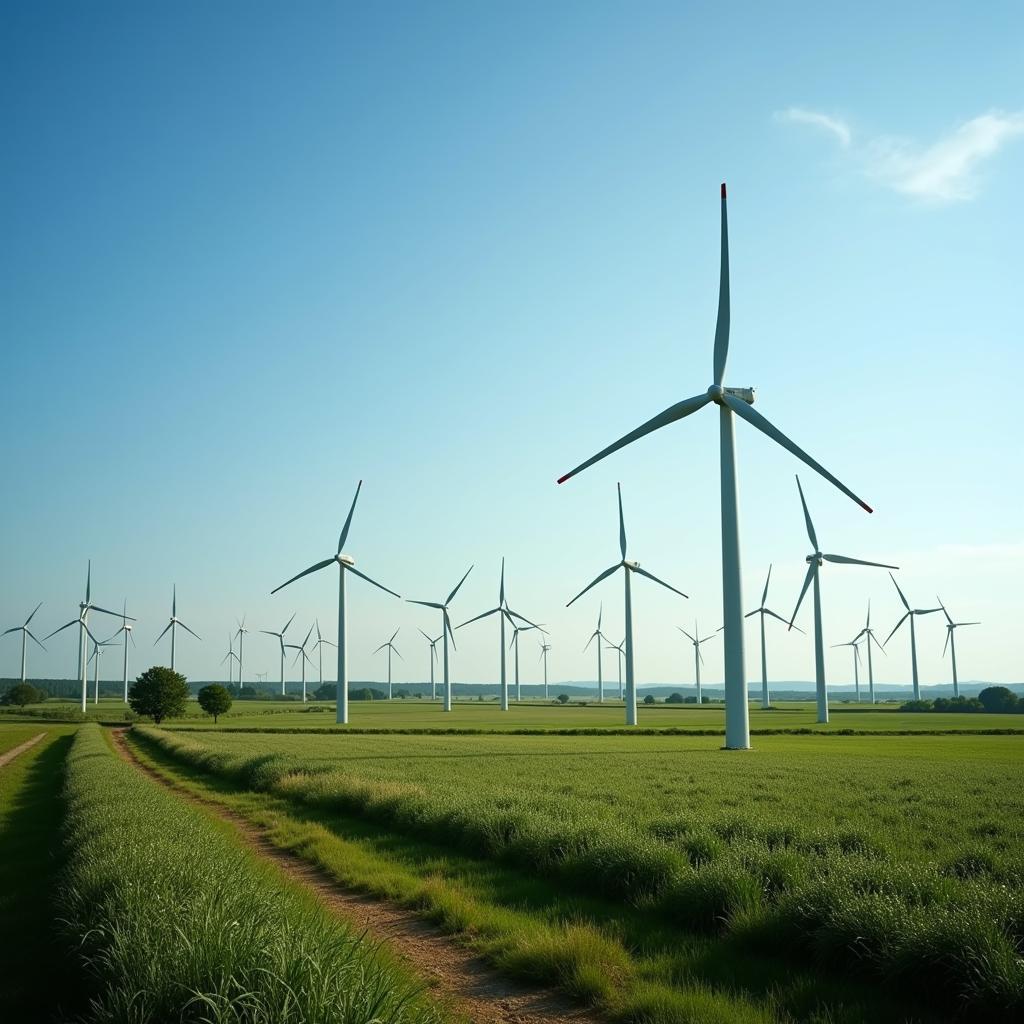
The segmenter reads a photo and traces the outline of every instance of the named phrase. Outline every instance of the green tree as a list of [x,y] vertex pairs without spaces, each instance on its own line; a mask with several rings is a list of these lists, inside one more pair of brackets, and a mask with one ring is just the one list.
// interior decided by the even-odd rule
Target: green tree
[[643,703],[649,705],[656,703],[654,696],[648,693],[644,698]]
[[129,705],[138,715],[151,717],[157,725],[165,718],[179,716],[184,714],[190,694],[187,682],[184,676],[166,667],[154,666],[143,673],[135,680],[129,691]]
[[683,696],[677,692],[670,694],[665,700],[665,703],[670,704],[680,704],[684,702]]
[[211,684],[201,688],[198,692],[198,703],[205,713],[213,716],[216,725],[219,715],[227,712],[232,704],[232,698],[230,692],[223,686],[219,684]]
[[568,695],[563,693],[558,695],[557,702],[563,705],[567,704],[570,699]]
[[993,686],[984,688],[977,696],[986,711],[996,713],[1011,713],[1017,710],[1018,698],[1011,690],[1003,686]]
[[322,701],[331,700],[336,698],[337,690],[336,684],[323,683],[313,693],[313,699]]
[[3,698],[3,703],[23,707],[29,704],[37,703],[45,699],[45,695],[32,684],[19,682],[8,689]]

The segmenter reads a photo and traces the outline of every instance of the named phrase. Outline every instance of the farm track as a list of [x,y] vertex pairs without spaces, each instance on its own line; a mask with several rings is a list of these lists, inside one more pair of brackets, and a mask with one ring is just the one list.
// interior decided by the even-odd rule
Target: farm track
[[[604,1019],[591,1009],[578,1006],[554,991],[523,986],[496,972],[486,961],[407,909],[346,888],[321,869],[273,844],[264,830],[219,803],[186,789],[140,760],[125,739],[126,729],[110,729],[114,749],[125,761],[183,799],[200,806],[231,825],[252,853],[273,863],[287,877],[312,892],[327,909],[347,920],[355,929],[384,944],[428,982],[430,991],[445,996],[456,1011],[463,1014],[476,1024],[600,1024]],[[37,741],[38,737],[8,753],[14,754]]]
[[0,756],[0,768],[8,764],[24,752],[32,747],[44,738],[47,733],[41,732],[23,743],[9,750]]

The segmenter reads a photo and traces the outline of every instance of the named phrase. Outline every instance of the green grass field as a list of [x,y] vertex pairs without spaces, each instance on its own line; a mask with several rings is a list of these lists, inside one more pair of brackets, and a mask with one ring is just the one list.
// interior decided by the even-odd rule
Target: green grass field
[[897,990],[957,1001],[980,1015],[1024,1008],[1024,852],[1024,739],[1014,736],[763,736],[751,752],[722,753],[718,738],[697,736],[462,736],[249,734],[229,731],[194,734],[142,730],[176,757],[248,788],[266,791],[313,815],[354,817],[400,836],[551,879],[586,898],[610,900],[693,935],[714,935],[765,952],[783,946],[827,969],[875,976]]

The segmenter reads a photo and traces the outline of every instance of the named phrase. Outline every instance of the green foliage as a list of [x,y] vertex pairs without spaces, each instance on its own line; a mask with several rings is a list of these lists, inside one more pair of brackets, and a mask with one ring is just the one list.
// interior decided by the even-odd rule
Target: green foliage
[[665,704],[680,704],[684,703],[684,696],[676,691],[665,698]]
[[136,714],[152,718],[157,725],[166,718],[180,716],[185,713],[190,694],[190,690],[184,676],[166,667],[154,666],[139,676],[129,688],[129,705]]
[[568,704],[570,697],[566,694],[563,693],[558,695],[556,699],[559,704],[564,705]]
[[[1019,701],[1015,694],[1006,687],[988,687],[977,698],[961,696],[957,697],[913,700],[907,701],[900,706],[900,711],[914,713],[930,712],[949,713],[1018,713],[1024,710],[1024,702]],[[987,704],[980,698],[986,694]]]
[[652,705],[656,703],[656,698],[650,694],[646,694],[642,702],[647,705]]
[[394,968],[384,963],[372,947],[236,845],[205,816],[119,760],[108,748],[96,725],[81,728],[68,757],[66,845],[69,861],[57,895],[58,915],[77,960],[93,991],[85,1022],[124,1024],[153,1021],[277,1024],[436,1024],[443,1019]]
[[3,695],[2,700],[3,704],[21,707],[46,701],[46,693],[28,682],[23,683],[19,682],[10,687]]
[[987,712],[994,713],[1015,713],[1021,710],[1018,706],[1020,702],[1015,694],[1005,686],[992,686],[984,689],[978,694],[978,700]]
[[367,687],[349,691],[349,699],[352,701],[383,701],[387,700],[387,695],[383,691]]
[[336,699],[337,693],[337,684],[323,683],[312,693],[312,699],[320,701],[327,701]]
[[227,688],[218,684],[209,684],[198,691],[197,698],[200,706],[206,714],[213,716],[216,725],[219,715],[227,713],[232,704],[232,697]]

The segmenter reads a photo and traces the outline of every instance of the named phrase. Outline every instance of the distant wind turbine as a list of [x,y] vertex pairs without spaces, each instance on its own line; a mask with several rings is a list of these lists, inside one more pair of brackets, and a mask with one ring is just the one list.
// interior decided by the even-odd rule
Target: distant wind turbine
[[117,646],[112,640],[104,641],[98,641],[94,640],[92,653],[88,660],[94,662],[94,705],[98,705],[99,679],[99,673],[100,659],[103,653],[104,648],[108,646]]
[[437,609],[442,612],[442,642],[443,684],[443,710],[449,713],[452,709],[452,697],[449,670],[448,644],[450,639],[453,648],[456,648],[448,610],[457,593],[472,570],[472,564],[464,576],[451,592],[443,603],[408,599],[408,603],[412,603]]
[[691,642],[694,649],[695,665],[696,701],[698,705],[702,705],[702,687],[700,670],[703,659],[700,646],[718,635],[724,628],[720,627],[713,633],[701,638],[699,632],[698,624],[695,619],[695,627],[693,635],[681,627],[677,627]]
[[499,620],[500,706],[502,711],[509,711],[509,696],[506,659],[505,632],[506,622],[516,628],[516,618],[534,627],[534,623],[510,609],[505,596],[505,563],[502,557],[499,593],[499,603],[496,607],[482,613],[460,624],[457,629],[496,614]]
[[543,685],[544,687],[543,694],[546,701],[548,698],[548,664],[547,657],[548,653],[551,649],[551,644],[546,642],[546,639],[540,643],[541,655],[540,659],[543,663],[543,676],[544,680]]
[[387,649],[387,663],[388,675],[387,679],[388,687],[388,700],[392,700],[392,652],[402,660],[404,660],[393,642],[400,631],[400,626],[392,635],[388,641],[378,647],[373,653],[376,654],[383,650]]
[[21,681],[23,684],[26,680],[26,642],[27,638],[31,638],[41,649],[45,651],[45,647],[35,636],[29,628],[29,624],[43,602],[40,602],[30,614],[23,624],[6,630],[2,635],[6,635],[20,631],[22,635],[21,640]]
[[858,641],[863,638],[866,642],[869,684],[869,700],[871,704],[875,704],[875,690],[873,673],[872,642],[884,656],[886,653],[882,644],[878,641],[870,624],[870,600],[867,609],[866,626],[854,637],[854,641]]
[[303,642],[301,645],[290,644],[286,646],[298,652],[293,663],[301,661],[301,690],[303,703],[307,702],[306,671],[306,663],[312,664],[312,660],[309,657],[306,651],[306,647],[309,642],[313,632],[313,625],[311,625]]
[[294,613],[280,631],[259,630],[262,634],[275,636],[279,641],[280,665],[280,676],[281,692],[282,696],[286,695],[285,670],[285,652],[286,646],[284,638],[287,630],[293,621],[296,613]]
[[897,567],[834,554],[825,554],[821,552],[811,518],[805,500],[798,476],[797,484],[808,536],[814,550],[806,558],[808,567],[804,582],[790,622],[792,626],[809,586],[813,584],[817,719],[818,723],[828,723],[829,714],[825,675],[819,573],[820,568],[825,561],[836,564],[848,564],[892,569]]
[[126,614],[126,599],[122,616],[122,624],[119,628],[109,639],[113,640],[119,635],[123,633],[124,637],[123,644],[124,648],[123,669],[123,685],[124,693],[123,700],[127,705],[128,699],[128,642],[130,639],[132,648],[136,646],[133,633],[133,626]]
[[244,683],[243,674],[243,639],[245,634],[249,632],[245,627],[246,618],[243,614],[242,620],[238,620],[238,629],[235,635],[239,642],[239,648],[237,658],[239,675],[238,688],[238,692],[240,697]]
[[625,639],[618,645],[607,643],[606,649],[617,651],[618,681],[618,699],[623,700],[623,687],[622,664],[625,651]]
[[176,584],[172,592],[172,614],[168,624],[154,642],[155,647],[169,630],[171,635],[171,653],[170,667],[173,672],[175,668],[176,627],[180,625],[185,630],[197,639],[202,639],[182,621],[176,616]]
[[920,700],[920,689],[917,659],[915,620],[916,616],[930,614],[942,611],[941,607],[925,609],[911,609],[903,593],[891,572],[890,577],[906,610],[904,614],[896,624],[884,643],[886,645],[904,622],[909,619],[910,625],[910,633],[912,672],[913,696],[914,700]]
[[349,722],[348,671],[346,639],[346,627],[345,580],[346,572],[350,572],[395,597],[400,596],[355,568],[355,559],[341,551],[347,538],[362,484],[360,479],[351,506],[340,535],[336,554],[313,565],[274,589],[271,593],[275,593],[298,579],[336,563],[339,569],[338,633],[337,646],[338,655],[336,721],[341,725]]
[[844,647],[852,647],[854,658],[855,703],[860,703],[861,697],[860,689],[859,670],[860,659],[859,652],[859,641],[856,639],[848,642],[832,645],[833,648]]
[[[784,618],[766,607],[766,601],[772,568],[770,564],[763,592],[760,607],[746,614],[745,619],[755,615],[759,615],[762,677],[762,709],[769,709],[770,703],[767,670],[765,628],[765,615],[770,616],[788,626],[789,624]],[[799,627],[795,627],[800,633]]]
[[233,663],[237,660],[237,656],[233,649],[233,636],[229,632],[229,650],[220,663],[222,666],[226,661],[228,664],[228,671],[229,673],[228,684],[229,688],[233,682]]
[[436,700],[435,667],[436,653],[436,645],[442,638],[431,639],[427,633],[420,629],[420,633],[428,641],[429,647],[431,698],[432,701]]
[[[970,622],[954,622],[940,599],[936,597],[947,620],[946,626],[947,630],[946,641],[943,648],[943,656],[945,656],[947,645],[950,649],[952,662],[952,674],[954,697],[960,697],[956,662],[955,639],[955,628],[982,624],[976,621]],[[23,666],[23,681],[24,679],[24,664]],[[23,647],[23,659],[24,657],[24,645]]]
[[317,639],[312,648],[318,652],[319,676],[319,687],[324,686],[323,671],[323,647],[326,646],[336,647],[337,645],[326,639],[322,636],[319,627],[318,620],[315,620],[315,624]]
[[[678,595],[686,599],[687,595],[640,567],[639,562],[627,560],[627,544],[622,503],[621,484],[617,484],[618,502],[619,537],[621,560],[604,571],[568,603],[567,608],[596,585],[622,568],[624,576],[626,706],[626,724],[632,726],[637,724],[637,709],[634,664],[634,650],[631,587],[631,578],[634,573],[647,578]],[[603,702],[603,687],[599,698]]]
[[514,649],[514,669],[515,699],[517,703],[521,701],[520,667],[519,660],[519,646],[518,637],[520,632],[538,629],[542,634],[544,631],[540,625],[524,625],[526,626],[513,625],[513,636],[509,645],[510,649]]
[[726,725],[725,747],[731,750],[750,747],[748,702],[743,627],[741,565],[739,540],[737,479],[733,421],[733,413],[745,420],[827,479],[868,512],[873,509],[751,407],[755,398],[754,388],[728,388],[723,386],[729,346],[730,315],[729,267],[726,186],[721,185],[721,261],[718,315],[714,341],[713,384],[703,393],[677,403],[624,436],[559,479],[561,483],[635,440],[693,413],[712,402],[719,406],[721,503]]
[[603,601],[599,606],[599,614],[596,628],[589,638],[583,650],[585,652],[596,638],[598,642],[596,648],[597,654],[598,690],[599,702],[603,702],[604,698],[602,642],[607,643],[611,642],[601,629],[603,613]]

